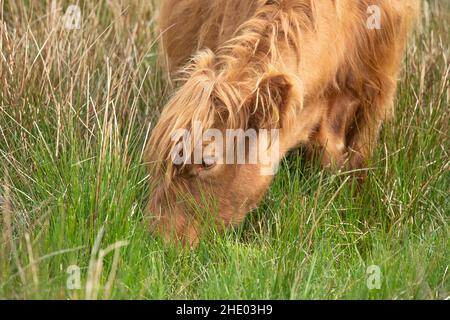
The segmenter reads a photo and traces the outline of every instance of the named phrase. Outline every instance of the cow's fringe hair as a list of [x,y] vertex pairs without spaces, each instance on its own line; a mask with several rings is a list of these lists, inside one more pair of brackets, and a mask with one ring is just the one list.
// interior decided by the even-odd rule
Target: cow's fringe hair
[[[271,1],[274,3],[262,7],[253,18],[244,23],[236,32],[236,36],[226,42],[214,54],[209,48],[198,52],[187,65],[178,72],[178,79],[183,85],[170,100],[161,115],[159,122],[153,131],[149,146],[147,162],[151,162],[156,177],[164,173],[164,183],[169,184],[177,171],[171,160],[171,154],[177,141],[171,141],[176,129],[184,128],[192,131],[195,122],[200,122],[204,131],[217,125],[225,129],[245,129],[255,126],[268,129],[278,127],[280,118],[279,109],[276,104],[279,100],[278,93],[270,88],[279,73],[273,66],[283,60],[279,53],[280,41],[298,50],[301,30],[305,28],[313,28],[313,20],[301,10],[296,10],[295,6],[283,6],[287,1]],[[291,97],[291,102],[283,112],[292,114],[286,118],[294,119],[295,110],[301,102],[301,96]],[[291,92],[301,92],[301,85],[299,79],[284,79],[290,87],[293,83],[299,87]]]

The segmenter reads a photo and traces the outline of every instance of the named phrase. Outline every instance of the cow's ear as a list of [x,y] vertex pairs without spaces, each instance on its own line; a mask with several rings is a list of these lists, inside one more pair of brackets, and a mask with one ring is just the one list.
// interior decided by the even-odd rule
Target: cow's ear
[[264,76],[258,82],[248,101],[248,106],[250,109],[250,126],[260,128],[279,128],[284,125],[290,113],[295,111],[295,105],[301,102],[298,100],[299,89],[298,82],[293,78],[286,74],[280,73],[273,73]]

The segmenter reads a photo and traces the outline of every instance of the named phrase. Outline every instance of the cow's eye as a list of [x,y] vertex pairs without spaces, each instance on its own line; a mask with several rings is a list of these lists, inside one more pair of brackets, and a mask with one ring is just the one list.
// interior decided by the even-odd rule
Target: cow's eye
[[212,157],[204,157],[202,161],[202,168],[206,170],[213,168],[216,164],[216,162],[214,158]]

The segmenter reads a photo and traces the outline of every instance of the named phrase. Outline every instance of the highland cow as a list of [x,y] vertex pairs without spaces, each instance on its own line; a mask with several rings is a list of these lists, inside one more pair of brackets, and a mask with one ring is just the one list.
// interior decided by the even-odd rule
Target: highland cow
[[[375,147],[382,124],[392,116],[398,75],[405,46],[418,10],[417,0],[164,0],[160,12],[161,42],[163,64],[168,74],[177,79],[178,88],[164,109],[148,142],[146,154],[152,180],[151,197],[149,207],[153,229],[168,241],[173,236],[193,245],[199,241],[206,211],[213,223],[221,229],[239,224],[248,213],[257,206],[270,186],[273,176],[261,173],[262,160],[250,163],[231,163],[220,161],[229,148],[238,143],[235,139],[225,142],[223,148],[217,148],[217,139],[192,138],[191,144],[186,144],[174,135],[180,129],[195,136],[195,123],[201,124],[202,130],[214,129],[215,134],[226,136],[226,130],[255,130],[257,139],[249,140],[242,152],[249,158],[251,150],[262,141],[272,156],[271,164],[274,168],[291,149],[303,146],[310,149],[319,145],[323,150],[322,165],[326,168],[355,170],[365,168]],[[276,139],[261,134],[261,129],[279,131]],[[186,161],[174,162],[174,151],[183,153]],[[192,162],[196,148],[199,144],[203,147]]]

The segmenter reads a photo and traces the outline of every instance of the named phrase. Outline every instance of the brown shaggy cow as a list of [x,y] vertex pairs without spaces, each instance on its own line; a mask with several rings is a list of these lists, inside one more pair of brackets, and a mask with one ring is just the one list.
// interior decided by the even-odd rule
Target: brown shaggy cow
[[[184,162],[175,164],[173,155],[181,140],[173,136],[181,128],[192,134],[196,124],[200,124],[202,130],[214,129],[225,136],[227,129],[258,130],[256,138],[244,150],[246,159],[254,145],[266,140],[267,151],[277,151],[270,161],[273,168],[293,147],[318,145],[324,148],[323,167],[355,169],[364,168],[373,150],[382,124],[392,113],[397,79],[405,45],[418,9],[417,0],[164,0],[160,11],[161,44],[168,73],[181,77],[181,84],[162,113],[148,143],[146,152],[153,184],[149,208],[153,221],[153,229],[167,240],[173,235],[187,243],[197,244],[206,212],[217,226],[224,227],[240,223],[248,212],[256,207],[271,184],[273,176],[262,174],[262,160],[250,163],[224,163],[217,160],[236,144],[235,139],[222,150],[217,145],[217,137],[183,145]],[[188,162],[199,142],[206,151],[200,154],[201,161]],[[263,136],[260,129],[278,129],[276,138]]]

